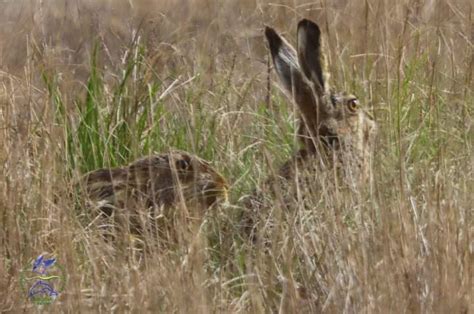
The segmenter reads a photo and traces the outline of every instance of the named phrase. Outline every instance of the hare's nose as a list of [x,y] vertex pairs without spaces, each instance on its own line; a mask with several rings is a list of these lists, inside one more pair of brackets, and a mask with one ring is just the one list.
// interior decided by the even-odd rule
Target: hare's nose
[[215,187],[223,191],[227,192],[229,188],[229,186],[226,180],[222,175],[218,174],[215,175],[214,181]]
[[212,191],[216,192],[217,193],[227,193],[228,189],[228,186],[226,182],[225,181],[223,182],[207,181],[204,186],[203,188],[203,192]]
[[229,187],[226,181],[223,177],[219,176],[213,180],[207,180],[203,187],[203,193],[207,193],[206,194],[210,193],[216,196],[218,196],[223,197],[226,201],[228,197],[228,191]]

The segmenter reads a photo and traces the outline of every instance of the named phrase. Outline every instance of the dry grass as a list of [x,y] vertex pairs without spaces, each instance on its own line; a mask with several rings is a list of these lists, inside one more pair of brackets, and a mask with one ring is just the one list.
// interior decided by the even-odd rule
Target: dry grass
[[[283,290],[291,289],[294,280],[304,287],[307,298],[290,303],[288,311],[337,312],[417,312],[466,313],[472,311],[473,219],[473,86],[474,52],[473,5],[469,0],[447,1],[436,0],[282,1],[268,3],[248,0],[138,1],[0,1],[0,260],[0,311],[37,310],[20,290],[18,273],[28,262],[42,252],[54,253],[68,273],[66,289],[48,311],[269,312],[279,310]],[[270,247],[252,246],[239,233],[239,200],[294,151],[295,112],[273,83],[268,90],[267,52],[262,32],[264,24],[273,25],[294,42],[295,23],[303,16],[317,21],[328,36],[333,84],[356,93],[380,125],[372,184],[355,191],[325,189],[295,205],[290,213],[275,199],[275,215],[278,219]],[[172,147],[186,149],[212,161],[233,183],[231,205],[222,206],[182,227],[179,246],[164,253],[149,251],[139,255],[127,243],[112,248],[89,225],[89,213],[77,205],[73,183],[82,172],[101,166],[122,164],[148,152]],[[321,184],[332,179],[321,175]]]

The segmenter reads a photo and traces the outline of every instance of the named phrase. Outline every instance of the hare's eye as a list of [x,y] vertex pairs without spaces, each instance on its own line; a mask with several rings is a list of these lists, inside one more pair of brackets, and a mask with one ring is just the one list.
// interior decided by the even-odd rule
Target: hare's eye
[[355,112],[357,111],[359,107],[359,103],[358,99],[354,98],[349,100],[348,100],[347,104],[348,108],[351,112]]
[[179,170],[183,170],[181,171],[188,170],[190,167],[190,162],[184,159],[180,159],[176,161],[176,168]]

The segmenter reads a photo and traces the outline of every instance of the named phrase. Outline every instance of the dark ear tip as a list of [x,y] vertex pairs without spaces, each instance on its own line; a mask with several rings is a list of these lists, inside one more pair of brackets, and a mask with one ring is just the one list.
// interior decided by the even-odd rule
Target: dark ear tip
[[280,48],[281,43],[281,39],[277,32],[272,28],[268,26],[265,26],[265,37],[267,37],[268,42],[270,46],[271,50]]
[[265,26],[265,35],[267,39],[270,43],[275,43],[279,41],[280,40],[279,36],[274,29],[268,26]]
[[320,29],[318,25],[314,22],[308,19],[302,19],[298,24],[298,29],[302,28],[302,27],[308,30],[312,31],[316,33],[320,33]]

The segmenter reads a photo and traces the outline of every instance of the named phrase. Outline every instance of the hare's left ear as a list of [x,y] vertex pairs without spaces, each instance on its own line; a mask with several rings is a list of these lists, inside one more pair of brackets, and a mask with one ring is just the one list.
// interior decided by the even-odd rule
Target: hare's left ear
[[265,33],[269,46],[275,70],[285,91],[290,98],[295,101],[302,111],[314,114],[313,109],[314,111],[313,105],[314,101],[311,89],[304,77],[298,64],[296,50],[271,27],[265,27]]
[[307,19],[303,19],[298,23],[297,34],[297,52],[299,65],[307,79],[313,83],[315,95],[319,97],[323,96],[327,89],[325,75],[323,55],[321,44],[321,32],[319,26],[315,23]]

